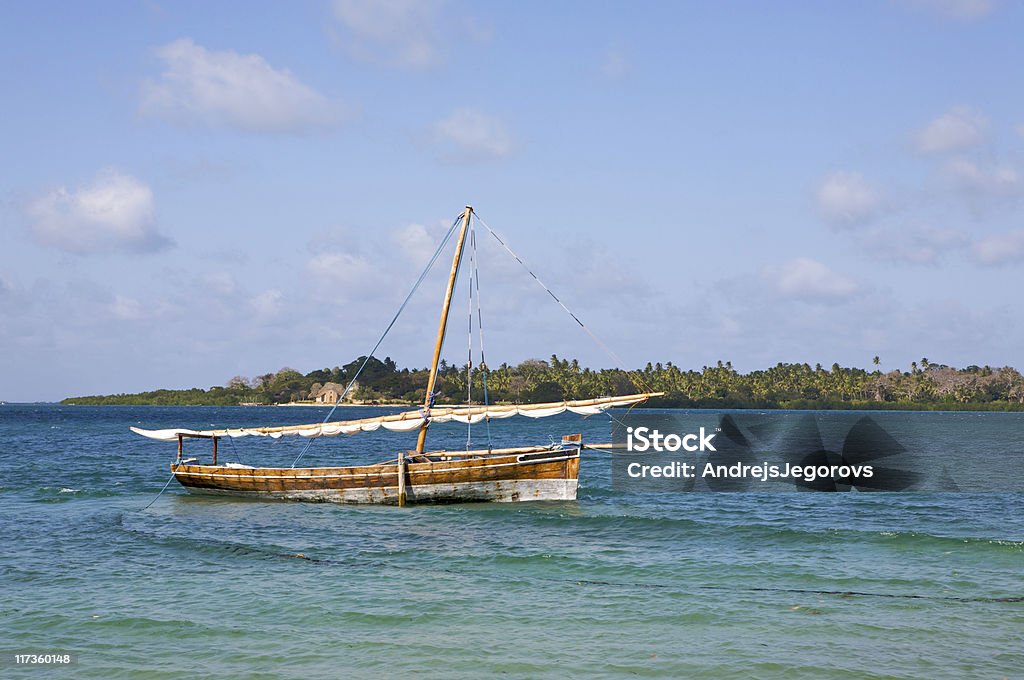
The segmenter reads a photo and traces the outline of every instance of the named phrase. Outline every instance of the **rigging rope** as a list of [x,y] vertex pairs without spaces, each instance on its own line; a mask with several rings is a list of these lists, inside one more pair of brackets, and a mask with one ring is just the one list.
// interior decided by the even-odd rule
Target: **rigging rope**
[[637,371],[631,371],[625,367],[625,363],[580,320],[539,278],[525,263],[498,235],[484,220],[477,215],[479,221],[502,247],[506,251],[510,254],[537,283],[591,338],[602,350],[606,352],[621,369],[635,380],[637,385],[648,392],[654,391]]
[[[480,367],[482,377],[483,395],[484,406],[489,406],[489,399],[487,377],[489,369],[486,363],[484,344],[484,332],[482,320],[480,284],[479,279],[479,263],[476,244],[475,227],[470,232],[473,269],[471,273],[476,285],[476,296],[477,326],[479,335]],[[489,452],[492,447],[489,414],[485,419],[488,448]]]
[[[467,404],[472,404],[473,368],[473,345],[474,311],[476,315],[476,327],[479,338],[479,354],[480,358],[479,369],[481,373],[483,392],[483,406],[489,406],[489,397],[487,385],[487,368],[485,358],[479,276],[479,260],[476,246],[475,225],[471,218],[469,227],[470,255],[469,253],[470,267],[468,282],[469,303],[468,326],[467,396]],[[466,450],[470,450],[472,446],[472,423],[467,421],[467,433]],[[490,426],[490,416],[485,416],[488,450],[492,449]]]
[[240,454],[239,454],[235,444],[234,443],[234,437],[227,437],[229,442],[233,453],[237,456],[239,463],[244,464],[245,462]]
[[[467,381],[467,404],[472,405],[472,379],[473,357],[473,317],[474,285],[473,272],[476,266],[475,258],[476,254],[471,248],[470,255],[470,275],[468,279],[468,338]],[[467,422],[467,430],[466,451],[471,450],[471,442],[472,424],[471,419]],[[474,227],[470,218],[469,228],[471,239],[473,233]]]
[[[330,411],[322,422],[328,422],[342,401],[349,392],[359,376],[396,322],[446,246],[461,218],[461,214],[453,223],[431,258],[390,322],[384,331],[349,382],[342,394],[338,396]],[[308,440],[296,458],[292,462],[291,467],[294,468],[297,463],[306,453],[316,438]]]

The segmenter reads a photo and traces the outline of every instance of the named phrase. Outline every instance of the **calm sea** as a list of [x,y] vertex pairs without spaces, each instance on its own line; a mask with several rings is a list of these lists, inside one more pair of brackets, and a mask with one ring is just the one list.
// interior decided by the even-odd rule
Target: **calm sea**
[[[5,652],[0,677],[161,678],[230,677],[273,678],[426,676],[444,678],[618,676],[999,678],[1024,677],[1024,495],[940,493],[650,494],[613,490],[607,454],[586,452],[578,502],[392,507],[359,507],[190,497],[175,483],[146,511],[167,479],[175,445],[145,440],[128,432],[128,425],[197,427],[319,421],[326,411],[300,408],[83,407],[4,405],[0,409],[0,649]],[[920,414],[908,415],[933,423],[937,447],[950,437],[949,456],[985,455],[987,447],[1022,446],[1024,414]],[[566,415],[543,420],[511,419],[491,424],[495,444],[533,443],[580,430],[590,441],[608,441],[609,420]],[[378,432],[314,442],[303,461],[310,464],[373,462],[409,446],[411,435]],[[290,464],[307,441],[224,441],[221,459],[252,464]],[[12,653],[75,653],[76,665],[62,669],[15,667]],[[465,442],[465,426],[434,425],[432,443],[449,449]],[[377,411],[345,408],[338,417],[367,416]],[[474,426],[474,442],[486,442],[486,428]]]

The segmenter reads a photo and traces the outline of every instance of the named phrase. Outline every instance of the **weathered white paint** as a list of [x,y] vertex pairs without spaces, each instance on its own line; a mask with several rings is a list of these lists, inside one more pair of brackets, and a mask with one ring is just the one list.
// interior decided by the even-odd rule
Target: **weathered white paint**
[[[540,480],[508,480],[437,484],[410,485],[406,487],[408,502],[472,502],[477,501],[508,502],[552,500],[576,500],[578,485],[578,479],[544,479]],[[353,504],[398,504],[398,490],[397,486],[360,489],[336,489],[273,491],[239,491],[186,487],[189,492],[201,495],[223,495],[256,498]]]

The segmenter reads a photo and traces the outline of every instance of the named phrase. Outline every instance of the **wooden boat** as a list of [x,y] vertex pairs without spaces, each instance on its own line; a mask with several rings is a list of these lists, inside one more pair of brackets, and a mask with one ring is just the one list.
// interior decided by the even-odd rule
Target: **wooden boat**
[[[432,401],[452,297],[473,212],[468,205],[460,219],[459,234],[441,313],[424,403],[421,409],[363,419],[297,425],[209,430],[175,429],[149,430],[134,427],[130,430],[148,438],[177,443],[177,458],[170,467],[174,476],[189,492],[324,502],[402,504],[414,502],[574,500],[577,494],[582,437],[578,434],[565,436],[560,443],[526,447],[425,452],[425,439],[430,423],[453,422],[471,424],[520,415],[535,418],[569,412],[585,415],[599,414],[612,407],[633,406],[661,393],[648,392],[596,399],[517,405],[493,405],[437,406]],[[310,438],[374,431],[380,428],[398,432],[418,431],[416,448],[379,464],[336,467],[255,467],[231,463],[218,464],[218,441],[225,437],[270,436],[298,436]],[[207,464],[183,458],[184,442],[189,439],[206,439],[212,442],[212,461]]]

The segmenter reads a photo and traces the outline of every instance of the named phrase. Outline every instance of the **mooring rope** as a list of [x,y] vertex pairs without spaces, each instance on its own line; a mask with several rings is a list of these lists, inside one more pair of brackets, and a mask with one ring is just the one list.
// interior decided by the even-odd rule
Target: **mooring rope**
[[173,470],[170,476],[156,496],[144,507],[139,512],[143,512],[149,509],[161,496],[175,478],[174,472]]

